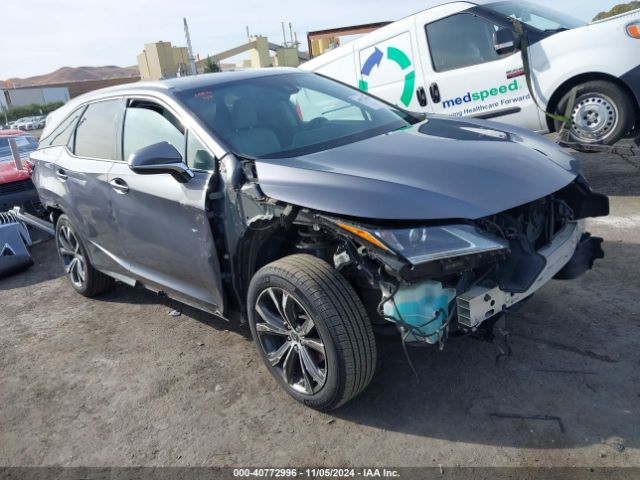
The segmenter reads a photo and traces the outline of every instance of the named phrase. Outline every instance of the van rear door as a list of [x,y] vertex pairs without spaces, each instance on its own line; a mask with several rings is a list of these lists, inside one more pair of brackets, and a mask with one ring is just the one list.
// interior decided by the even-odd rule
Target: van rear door
[[499,29],[512,27],[506,17],[503,22],[481,16],[472,9],[438,16],[439,9],[431,9],[415,16],[416,25],[425,85],[428,95],[428,110],[433,113],[464,117],[479,117],[507,123],[536,131],[544,130],[546,126],[542,115],[532,100],[526,84],[520,52],[500,56],[495,52],[493,34]]

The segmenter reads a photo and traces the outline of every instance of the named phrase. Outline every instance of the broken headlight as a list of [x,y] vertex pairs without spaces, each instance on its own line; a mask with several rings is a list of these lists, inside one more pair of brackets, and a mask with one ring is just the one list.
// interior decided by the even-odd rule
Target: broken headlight
[[454,225],[386,230],[355,228],[340,223],[341,227],[354,233],[364,240],[377,246],[382,246],[407,260],[413,265],[417,265],[438,260],[508,249],[508,242],[491,235],[479,232],[475,227],[468,225]]
[[474,227],[467,225],[453,225],[437,227],[425,227],[397,230],[382,230],[373,232],[375,236],[396,253],[415,265],[442,259],[488,252],[506,249],[508,246],[507,242],[478,232]]

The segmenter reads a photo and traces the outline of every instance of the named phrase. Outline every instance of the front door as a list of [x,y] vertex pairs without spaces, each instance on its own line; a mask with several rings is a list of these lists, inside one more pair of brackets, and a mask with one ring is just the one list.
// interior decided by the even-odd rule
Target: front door
[[510,124],[536,131],[544,129],[543,116],[534,103],[529,92],[524,74],[522,58],[519,52],[503,56],[498,55],[494,47],[493,34],[500,28],[510,27],[508,20],[501,26],[468,10],[441,18],[433,18],[428,10],[417,17],[416,30],[422,43],[422,55],[428,56],[422,63],[429,108],[432,113],[463,117],[480,117]]
[[208,189],[214,171],[214,159],[206,147],[191,133],[187,134],[178,118],[160,104],[146,100],[129,100],[125,113],[122,144],[124,160],[140,148],[165,141],[173,145],[194,170],[195,176],[187,183],[180,183],[169,174],[140,175],[131,171],[126,162],[115,165],[109,174],[109,182],[117,187],[113,202],[119,228],[120,240],[126,252],[132,276],[148,286],[194,300],[198,305],[223,307],[219,266],[206,208]]

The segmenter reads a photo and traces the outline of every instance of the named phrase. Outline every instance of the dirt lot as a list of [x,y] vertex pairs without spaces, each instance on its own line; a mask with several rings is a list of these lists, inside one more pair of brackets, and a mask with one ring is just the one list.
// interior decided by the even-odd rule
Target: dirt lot
[[[449,343],[443,352],[428,348],[409,351],[423,379],[417,384],[406,363],[399,342],[381,338],[379,345],[381,364],[372,385],[362,396],[330,416],[299,406],[277,387],[262,365],[245,327],[235,326],[140,290],[123,287],[92,301],[75,294],[63,276],[51,241],[33,248],[36,265],[27,272],[0,282],[0,465],[126,466],[131,465],[270,465],[521,466],[640,466],[640,274],[640,159],[581,155],[587,176],[595,188],[612,196],[612,217],[590,222],[591,233],[605,237],[607,258],[577,282],[548,284],[514,319],[513,357],[496,365],[494,345],[468,339]],[[180,318],[167,315],[175,307],[183,309]]]

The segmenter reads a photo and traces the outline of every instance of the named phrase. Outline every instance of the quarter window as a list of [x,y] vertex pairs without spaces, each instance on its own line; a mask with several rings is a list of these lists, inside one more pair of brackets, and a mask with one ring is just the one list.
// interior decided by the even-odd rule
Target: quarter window
[[198,170],[214,170],[214,159],[205,146],[200,142],[196,136],[189,132],[187,138],[187,163],[188,167]]
[[43,148],[55,146],[65,146],[72,147],[73,133],[78,120],[80,117],[84,108],[84,107],[75,111],[65,120],[49,135],[40,141],[39,148]]
[[184,158],[185,154],[185,136],[183,127],[173,115],[158,105],[148,102],[132,102],[125,114],[123,146],[123,158],[127,161],[131,154],[144,147],[163,142],[167,142],[174,146]]
[[121,106],[121,99],[90,104],[85,111],[77,126],[75,138],[75,145],[74,152],[76,156],[108,160],[116,160],[117,127]]
[[427,25],[426,31],[434,68],[438,72],[461,68],[493,61],[499,58],[493,43],[493,35],[500,27],[485,19],[468,13],[454,15]]

